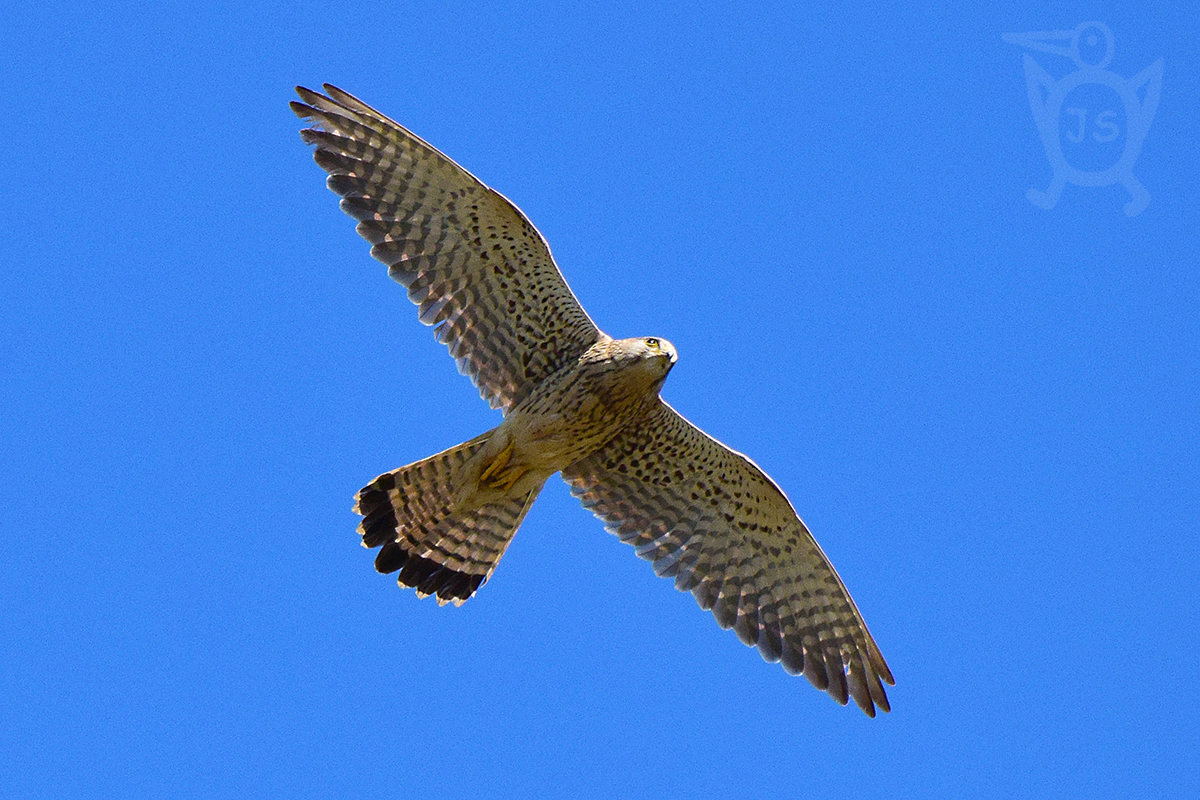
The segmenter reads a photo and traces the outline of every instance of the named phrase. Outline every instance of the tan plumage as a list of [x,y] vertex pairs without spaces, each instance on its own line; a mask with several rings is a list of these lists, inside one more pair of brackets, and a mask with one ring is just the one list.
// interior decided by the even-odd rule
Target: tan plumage
[[542,237],[516,207],[413,134],[345,92],[326,84],[327,96],[300,87],[292,110],[316,125],[302,132],[347,213],[359,220],[358,231],[419,308],[419,314],[504,419],[497,428],[444,452],[378,477],[357,494],[364,546],[380,547],[375,567],[441,602],[463,603],[488,579],[548,476],[560,471],[576,496],[616,534],[713,614],[719,623],[791,673],[801,673],[844,705],[851,696],[867,715],[889,707],[882,684],[895,681],[841,580],[782,492],[754,463],[701,432],[657,396],[677,356],[671,343],[655,338],[612,340],[594,325],[563,280]]

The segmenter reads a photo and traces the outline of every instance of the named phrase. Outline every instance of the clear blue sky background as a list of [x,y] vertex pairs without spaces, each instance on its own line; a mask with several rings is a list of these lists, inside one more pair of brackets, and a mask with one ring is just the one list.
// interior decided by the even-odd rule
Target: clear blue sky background
[[[840,4],[837,11],[759,4],[359,3],[342,4],[113,3],[9,7],[0,31],[5,143],[0,155],[0,791],[5,797],[879,797],[1200,797],[1196,719],[1200,380],[1199,20],[1193,3]],[[553,479],[489,584],[463,608],[440,608],[376,574],[354,531],[352,493],[375,475],[469,438],[497,422],[339,211],[286,108],[293,84],[337,83],[404,123],[519,204],[546,235],[567,278],[594,320],[613,335],[665,335],[682,353],[663,394],[689,418],[758,462],[783,486],[848,583],[897,677],[891,714],[870,720],[762,661],[618,542]],[[1095,18],[1116,35],[1111,71],[1128,78],[1162,57],[1161,101],[1133,170],[1153,199],[1138,217],[1124,217],[1125,189],[1068,187],[1052,212],[1031,205],[1024,193],[1052,176],[1026,95],[1023,52],[1058,79],[1076,69],[1069,59],[1003,42],[1002,33],[1065,29]],[[1094,87],[1077,101],[1096,111],[1113,98]]]

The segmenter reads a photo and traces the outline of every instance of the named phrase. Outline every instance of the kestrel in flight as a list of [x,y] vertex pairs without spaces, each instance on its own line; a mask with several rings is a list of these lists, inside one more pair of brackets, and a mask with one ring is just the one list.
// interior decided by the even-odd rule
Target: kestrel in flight
[[298,86],[294,112],[314,125],[301,132],[346,213],[358,220],[357,229],[419,309],[419,314],[492,407],[503,410],[501,425],[458,446],[379,476],[355,495],[363,546],[380,548],[374,566],[423,596],[461,605],[489,578],[546,480],[558,471],[582,504],[680,590],[690,591],[717,622],[791,674],[802,674],[844,706],[851,697],[868,716],[890,708],[882,683],[894,684],[890,670],[839,576],[779,487],[747,457],[728,448],[682,418],[658,394],[678,355],[666,338],[644,337],[616,340],[598,330],[568,287],[540,234],[516,206],[403,127],[347,93],[326,84],[327,96]]

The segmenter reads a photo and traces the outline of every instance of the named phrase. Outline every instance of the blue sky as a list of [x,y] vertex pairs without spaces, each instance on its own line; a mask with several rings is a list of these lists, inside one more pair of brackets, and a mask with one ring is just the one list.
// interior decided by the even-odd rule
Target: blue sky
[[[776,5],[329,3],[310,6],[212,3],[48,5],[10,9],[0,30],[6,146],[0,156],[0,249],[8,273],[0,301],[0,785],[5,797],[615,796],[620,797],[1162,797],[1200,794],[1195,720],[1200,386],[1199,20],[1189,3],[839,5],[835,12]],[[755,459],[787,492],[849,586],[897,678],[890,714],[870,720],[762,660],[609,534],[552,479],[490,582],[463,608],[440,608],[376,574],[354,531],[352,493],[377,474],[462,441],[498,423],[337,208],[287,106],[294,84],[336,83],[394,117],[516,202],[541,229],[583,306],[608,333],[669,337],[681,353],[663,396],[699,426]],[[1115,37],[1109,73],[1126,80],[1163,58],[1160,101],[1131,172],[1151,196],[1141,213],[1125,216],[1126,188],[1067,186],[1051,211],[1026,199],[1053,177],[1026,92],[1025,53],[1058,82],[1077,71],[1070,58],[1004,41],[1001,34],[1072,29],[1095,19]],[[1097,120],[1115,95],[1093,81],[1068,98],[1057,124],[1091,120],[1071,157],[1093,171],[1116,151]]]

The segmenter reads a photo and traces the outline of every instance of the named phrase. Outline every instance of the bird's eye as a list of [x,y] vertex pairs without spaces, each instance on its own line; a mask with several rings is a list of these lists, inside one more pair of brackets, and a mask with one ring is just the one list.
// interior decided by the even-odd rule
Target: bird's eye
[[656,349],[659,347],[660,343],[657,338],[650,337],[650,338],[645,339],[645,343],[648,347]]

